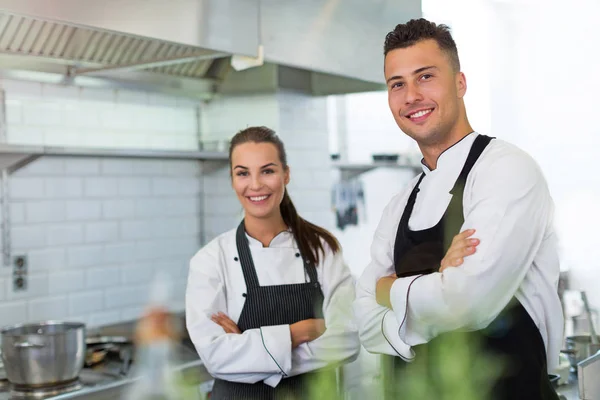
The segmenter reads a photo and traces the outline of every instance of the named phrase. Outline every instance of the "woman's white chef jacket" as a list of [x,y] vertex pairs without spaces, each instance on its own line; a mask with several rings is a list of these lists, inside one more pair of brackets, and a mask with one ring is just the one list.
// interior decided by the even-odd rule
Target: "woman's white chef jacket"
[[[289,325],[269,326],[248,330],[240,334],[226,334],[224,330],[210,319],[212,314],[222,312],[237,323],[245,301],[246,286],[240,264],[233,259],[237,254],[235,237],[237,232],[233,229],[217,237],[198,252],[191,260],[186,295],[186,322],[189,334],[204,364],[213,377],[234,382],[253,383],[263,381],[274,388],[283,377],[297,375],[321,368],[333,362],[348,362],[357,358],[360,346],[352,312],[352,303],[355,297],[354,281],[343,260],[342,251],[334,254],[325,242],[325,253],[316,269],[324,297],[323,312],[327,329],[321,337],[292,349]],[[300,283],[308,281],[301,257],[297,257],[298,249],[291,231],[284,231],[277,235],[266,249],[257,239],[247,236],[260,286]]]

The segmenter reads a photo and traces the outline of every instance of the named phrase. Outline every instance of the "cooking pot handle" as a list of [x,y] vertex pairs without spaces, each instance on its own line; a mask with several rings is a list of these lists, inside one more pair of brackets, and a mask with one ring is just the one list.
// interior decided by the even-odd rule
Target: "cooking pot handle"
[[40,348],[46,346],[43,344],[38,343],[22,342],[18,342],[13,344],[13,346],[17,348]]

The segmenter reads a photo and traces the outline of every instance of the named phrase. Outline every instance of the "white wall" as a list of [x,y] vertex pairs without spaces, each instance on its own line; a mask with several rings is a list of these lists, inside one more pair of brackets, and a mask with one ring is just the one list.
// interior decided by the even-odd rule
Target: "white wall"
[[[174,287],[171,308],[182,311],[188,260],[198,247],[200,228],[201,165],[196,161],[102,158],[42,157],[11,175],[9,179],[11,243],[12,255],[27,255],[29,263],[28,290],[21,292],[13,292],[10,266],[0,269],[0,325],[51,319],[75,319],[95,326],[136,318],[149,298],[149,283],[155,271],[165,271],[172,277]],[[83,146],[149,148],[192,150],[197,148],[197,104],[183,99],[123,91],[89,89],[4,80],[1,84],[6,93],[7,131],[9,143]]]
[[[240,207],[232,191],[227,166],[214,171],[193,160],[44,157],[11,175],[9,180],[12,254],[26,254],[29,262],[28,290],[24,292],[13,292],[10,267],[0,267],[0,326],[48,319],[77,320],[96,326],[133,319],[139,316],[150,295],[149,284],[154,273],[160,270],[170,274],[174,284],[172,310],[182,311],[189,258],[199,249],[200,243],[236,226],[242,216]],[[137,92],[79,88],[4,80],[1,84],[6,93],[8,142],[13,143],[70,146],[195,150],[199,147],[198,104],[185,99]],[[286,144],[292,172],[291,194],[300,213],[313,222],[330,227],[332,220],[329,214],[329,169],[327,144],[326,100],[288,92],[275,94],[223,98],[200,106],[202,140],[228,139],[239,130],[251,125],[267,125],[277,130]]]

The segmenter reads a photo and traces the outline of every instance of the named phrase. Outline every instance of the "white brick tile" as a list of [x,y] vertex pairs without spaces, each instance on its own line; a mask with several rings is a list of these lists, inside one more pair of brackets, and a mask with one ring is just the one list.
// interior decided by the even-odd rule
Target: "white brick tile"
[[198,197],[194,196],[195,197],[174,198],[170,198],[166,199],[166,204],[164,212],[168,216],[195,215],[199,215],[200,205],[200,201]]
[[185,229],[182,225],[186,219],[176,218],[160,218],[152,221],[153,225],[152,231],[154,237],[171,237],[184,235],[186,234]]
[[242,207],[237,197],[232,193],[224,196],[222,195],[206,195],[205,200],[205,213],[208,215],[218,216],[221,215],[230,215],[233,213],[240,211]]
[[27,320],[27,303],[23,302],[2,302],[0,305],[0,326],[5,327],[26,322]]
[[47,157],[43,157],[36,160],[15,172],[13,177],[20,176],[40,176],[63,175],[65,172],[65,158]]
[[104,296],[103,292],[98,290],[85,293],[81,293],[73,294],[69,295],[69,310],[71,314],[81,314],[85,315],[93,312],[102,311],[104,303]]
[[113,266],[106,266],[98,268],[91,268],[86,271],[86,289],[99,289],[110,288],[116,286],[120,283],[120,271],[119,267]]
[[35,299],[30,301],[28,307],[28,319],[31,321],[60,320],[65,319],[68,315],[68,311],[67,296],[58,296],[56,297],[52,297]]
[[148,285],[129,285],[125,287],[110,288],[105,291],[105,306],[108,308],[118,308],[128,306],[142,305],[150,299]]
[[133,91],[122,89],[118,89],[116,92],[116,102],[120,104],[131,104],[146,105],[149,103],[148,98],[148,93],[143,91]]
[[[6,279],[4,278],[0,278],[0,302],[5,300],[6,296]],[[1,322],[1,318],[0,316],[0,320]],[[10,279],[9,277],[8,279]]]
[[94,177],[89,178],[84,178],[84,192],[85,196],[90,197],[112,197],[117,196],[118,192],[118,187],[117,182],[114,178]]
[[48,126],[59,126],[62,122],[62,108],[58,102],[48,101],[43,102],[37,101],[31,101],[23,104],[23,121],[25,125]]
[[164,95],[156,93],[150,93],[148,97],[149,99],[149,104],[152,105],[157,106],[172,107],[176,107],[177,105],[177,97],[174,96]]
[[49,292],[51,295],[58,294],[64,294],[81,291],[85,289],[85,271],[81,270],[75,270],[71,271],[67,270],[68,271],[53,271],[49,273]]
[[159,160],[144,160],[140,159],[138,160],[134,160],[134,164],[133,167],[135,175],[145,175],[154,176],[163,174],[163,161]]
[[30,272],[27,278],[27,289],[24,291],[13,291],[13,284],[12,279],[7,279],[6,294],[6,298],[9,300],[13,300],[33,298],[43,297],[48,295],[48,275],[45,273],[38,273],[34,274]]
[[141,263],[136,263],[123,265],[121,268],[121,282],[124,284],[138,284],[149,283],[152,279],[154,275],[154,262],[143,262]]
[[121,238],[125,240],[144,239],[155,237],[154,226],[153,221],[141,220],[134,221],[121,221]]
[[46,245],[46,230],[44,225],[28,225],[24,226],[16,226],[11,229],[11,244],[16,248],[38,248]]
[[14,176],[9,179],[9,190],[11,199],[30,199],[43,198],[45,194],[44,191],[44,182],[43,178]]
[[135,123],[133,115],[128,106],[124,105],[118,105],[113,108],[101,110],[100,118],[101,126],[108,130],[123,131],[128,131],[135,129]]
[[78,129],[72,128],[68,128],[61,126],[62,127],[44,128],[44,145],[49,146],[65,146],[69,147],[73,146],[75,147],[82,146],[84,142],[84,137]]
[[102,202],[94,200],[75,200],[71,201],[66,201],[66,219],[69,221],[80,221],[100,219],[102,212]]
[[139,133],[125,132],[115,136],[114,141],[115,147],[126,148],[132,148],[137,149],[142,148],[147,148],[147,142],[148,136],[144,133]]
[[169,160],[164,162],[164,175],[189,176],[199,176],[201,173],[201,165],[198,161],[178,160]]
[[99,105],[103,105],[107,103],[112,104],[115,100],[116,94],[116,90],[112,89],[94,88],[86,87],[82,87],[80,93],[80,98],[85,101],[91,101],[98,102]]
[[151,194],[151,179],[149,178],[135,177],[137,178],[118,178],[118,192],[120,196],[135,197],[147,196]]
[[149,198],[145,199],[140,199],[136,200],[135,205],[135,215],[137,218],[150,217],[159,217],[166,214],[168,205],[168,199],[164,198]]
[[101,173],[104,175],[131,175],[133,172],[133,167],[134,161],[129,159],[101,159]]
[[163,239],[162,250],[162,256],[166,256],[181,257],[190,258],[198,251],[199,247],[199,239],[195,237],[180,237],[182,238],[168,239]]
[[7,132],[7,142],[12,144],[33,145],[44,145],[44,132],[41,128],[37,127],[26,126],[16,125],[8,125]]
[[65,171],[67,175],[72,175],[85,176],[96,175],[100,173],[100,160],[93,158],[69,158],[65,160]]
[[111,200],[106,200],[102,202],[102,217],[109,219],[117,219],[130,218],[134,216],[136,211],[135,207],[136,203],[133,199],[115,199]]
[[88,321],[89,327],[99,327],[114,324],[120,322],[121,320],[119,311],[104,311],[102,312],[92,313]]
[[64,104],[64,126],[70,128],[86,128],[86,136],[92,134],[91,130],[97,129],[100,125],[100,117],[99,108],[93,104],[80,102],[76,103],[70,103]]
[[47,242],[49,246],[70,245],[83,243],[84,239],[84,232],[82,224],[74,223],[65,223],[63,224],[52,224],[46,228]]
[[66,205],[64,201],[30,201],[26,203],[26,220],[29,222],[51,222],[64,221],[66,217]]
[[45,183],[45,192],[47,197],[52,198],[74,198],[81,197],[83,193],[83,182],[81,178],[69,177],[50,177],[44,179]]
[[119,224],[116,222],[109,222],[105,221],[103,222],[91,222],[85,224],[85,241],[88,243],[108,242],[119,241]]
[[104,263],[104,248],[100,245],[88,245],[84,246],[75,246],[67,249],[67,266],[71,268],[83,267],[101,265]]
[[238,225],[243,215],[227,217],[221,216],[212,216],[210,215],[205,217],[205,227],[208,235],[213,237],[219,235],[232,229],[236,227],[236,220]]
[[7,98],[11,99],[14,98],[30,98],[32,97],[38,99],[40,98],[42,93],[41,89],[42,85],[41,83],[25,81],[12,80],[8,80],[2,79],[2,86],[6,92]]
[[156,149],[181,150],[188,151],[186,150],[193,151],[198,149],[198,139],[194,136],[184,136],[176,135],[172,133],[167,133],[169,134],[153,135],[148,138],[147,144],[149,148]]
[[51,101],[56,99],[76,101],[79,101],[80,93],[80,87],[75,86],[71,86],[51,84],[42,84],[42,95],[46,100]]
[[214,173],[208,174],[203,177],[204,185],[203,183],[204,192],[217,195],[231,195],[233,191],[231,184],[231,180],[229,176],[229,172],[228,168],[224,168]]
[[6,124],[10,125],[17,124],[21,124],[23,120],[22,111],[22,102],[19,100],[13,100],[7,99],[5,102]]
[[139,261],[143,261],[152,260],[156,258],[166,256],[165,251],[167,246],[164,240],[146,240],[142,241],[137,241],[135,245],[135,260]]
[[44,249],[27,251],[29,267],[30,271],[43,270],[58,270],[66,268],[66,250],[61,248],[46,248]]
[[136,307],[130,307],[122,310],[121,313],[121,320],[124,321],[133,321],[137,320],[143,316],[145,309],[143,306],[138,306]]
[[115,263],[121,263],[134,261],[136,258],[136,248],[135,243],[129,242],[128,244],[127,242],[123,243],[119,242],[120,243],[114,243],[106,244],[104,248],[105,255],[105,262],[110,264]]
[[175,195],[196,194],[201,192],[202,183],[201,178],[190,178],[153,178],[152,185],[153,194],[158,195]]
[[106,132],[94,130],[90,130],[86,136],[82,137],[82,146],[88,147],[108,149],[113,148],[119,148],[116,142],[118,135],[111,132]]
[[160,260],[154,261],[154,269],[155,273],[162,272],[168,275],[172,279],[187,278],[187,274],[189,267],[189,259],[183,260],[183,261],[170,258],[171,259]]
[[177,106],[181,108],[193,108],[195,111],[201,104],[201,102],[195,99],[182,97],[183,96],[178,96],[176,99]]

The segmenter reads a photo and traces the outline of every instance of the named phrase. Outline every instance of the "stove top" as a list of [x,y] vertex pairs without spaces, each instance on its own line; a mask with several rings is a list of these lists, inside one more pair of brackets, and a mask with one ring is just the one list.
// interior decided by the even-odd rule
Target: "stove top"
[[34,388],[12,385],[7,380],[0,380],[0,400],[33,400],[50,399],[57,396],[82,390],[83,389],[92,388],[99,385],[104,385],[121,380],[122,377],[112,374],[100,371],[95,371],[91,369],[84,368],[77,379],[73,381],[64,384],[42,388]]

